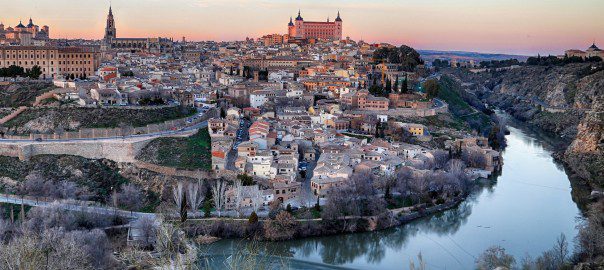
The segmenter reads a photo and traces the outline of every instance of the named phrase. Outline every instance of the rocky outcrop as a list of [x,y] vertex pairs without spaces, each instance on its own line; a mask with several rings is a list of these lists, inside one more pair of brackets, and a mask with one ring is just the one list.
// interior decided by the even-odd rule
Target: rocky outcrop
[[578,131],[577,136],[565,152],[564,157],[566,162],[573,170],[576,174],[585,179],[589,179],[596,184],[600,186],[604,186],[604,105],[603,98],[599,97],[598,101],[594,103],[593,110],[587,113],[578,126]]
[[456,70],[451,73],[467,86],[466,91],[471,92],[485,102],[495,107],[505,110],[517,119],[526,122],[563,140],[568,148],[560,149],[559,157],[580,177],[589,180],[593,184],[603,186],[604,157],[602,150],[603,136],[603,129],[602,113],[604,109],[604,63],[583,63],[560,66],[525,66],[515,69],[499,72],[488,72],[477,74]]

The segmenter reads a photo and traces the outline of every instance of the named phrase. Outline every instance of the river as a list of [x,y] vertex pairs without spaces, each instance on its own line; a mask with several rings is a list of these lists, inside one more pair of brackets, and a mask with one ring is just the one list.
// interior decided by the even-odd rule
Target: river
[[[533,257],[552,247],[557,237],[563,232],[571,243],[576,234],[576,226],[581,216],[581,212],[571,196],[571,184],[562,166],[554,162],[546,140],[524,127],[516,125],[509,128],[511,133],[506,136],[508,145],[503,153],[504,163],[501,175],[484,183],[482,188],[474,192],[456,208],[391,229],[374,232],[311,238],[275,243],[264,243],[272,255],[292,258],[290,269],[337,269],[341,268],[364,269],[408,269],[411,260],[417,261],[417,255],[421,252],[428,269],[473,269],[475,258],[491,245],[500,245],[517,258],[518,263],[527,253]],[[226,253],[241,246],[241,240],[222,240],[209,247],[209,253]]]

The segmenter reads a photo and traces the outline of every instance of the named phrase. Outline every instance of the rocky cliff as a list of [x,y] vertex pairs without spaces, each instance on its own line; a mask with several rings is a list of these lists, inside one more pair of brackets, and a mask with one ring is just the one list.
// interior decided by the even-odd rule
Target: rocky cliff
[[577,175],[599,186],[604,186],[604,154],[603,149],[604,137],[604,123],[603,119],[604,103],[604,63],[586,63],[584,64],[571,64],[563,66],[523,66],[512,70],[474,74],[458,70],[447,71],[461,81],[469,92],[474,94],[486,103],[505,110],[517,118],[550,133],[559,136],[569,148],[560,149],[560,156]]

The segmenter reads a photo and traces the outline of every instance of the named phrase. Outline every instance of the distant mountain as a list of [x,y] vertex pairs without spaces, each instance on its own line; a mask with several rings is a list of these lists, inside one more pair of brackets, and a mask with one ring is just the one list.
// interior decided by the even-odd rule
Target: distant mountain
[[500,54],[494,54],[473,52],[455,51],[446,51],[424,50],[418,50],[423,60],[427,62],[431,62],[436,59],[442,59],[449,60],[455,59],[461,61],[466,61],[473,60],[477,62],[483,61],[498,60],[516,59],[521,62],[527,60],[529,56],[520,55]]

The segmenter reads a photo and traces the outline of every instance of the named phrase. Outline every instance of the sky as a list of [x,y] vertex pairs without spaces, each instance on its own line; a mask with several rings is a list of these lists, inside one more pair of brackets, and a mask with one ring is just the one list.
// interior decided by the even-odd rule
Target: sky
[[[272,33],[286,34],[290,15],[295,17],[299,8],[305,20],[325,21],[329,16],[333,21],[339,9],[343,21],[344,35],[356,40],[362,39],[368,42],[386,42],[396,45],[406,44],[418,49],[452,50],[533,55],[538,54],[562,54],[567,48],[586,49],[594,41],[604,47],[604,0],[598,0],[306,0],[302,1],[288,0],[112,0],[111,4],[116,22],[118,37],[172,37],[179,40],[184,36],[189,40],[240,40]],[[101,39],[103,35],[110,0],[24,0],[18,1],[0,0],[0,20],[6,27],[18,24],[21,19],[25,25],[31,15],[37,25],[50,25],[52,38],[74,38]]]

